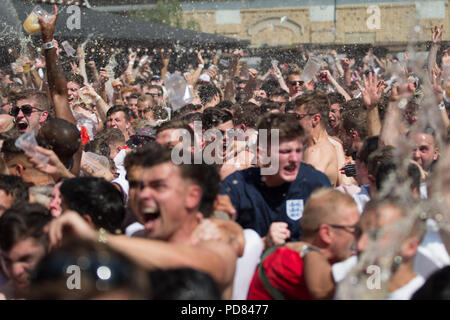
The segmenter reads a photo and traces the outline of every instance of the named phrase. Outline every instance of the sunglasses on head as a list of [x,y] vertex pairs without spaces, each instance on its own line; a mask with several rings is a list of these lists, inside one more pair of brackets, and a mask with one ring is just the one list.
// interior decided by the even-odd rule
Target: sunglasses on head
[[20,107],[14,106],[15,107],[11,108],[10,113],[11,116],[15,117],[19,114],[20,110],[25,116],[29,116],[35,111],[43,111],[43,110],[36,108],[30,105],[24,105]]
[[298,85],[302,86],[304,83],[304,81],[290,81],[290,84],[293,86]]

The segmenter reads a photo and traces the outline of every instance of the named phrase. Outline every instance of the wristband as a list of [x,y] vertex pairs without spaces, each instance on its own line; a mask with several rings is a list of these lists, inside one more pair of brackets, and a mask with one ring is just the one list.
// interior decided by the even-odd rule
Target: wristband
[[443,102],[438,105],[439,110],[445,110],[446,108],[445,109],[445,105]]
[[278,79],[281,79],[283,77],[280,75],[276,75],[277,80]]
[[50,41],[45,43],[44,42],[43,46],[42,46],[44,50],[48,50],[54,48],[55,48],[55,46],[53,42],[54,41]]
[[300,255],[303,259],[305,257],[307,253],[311,251],[315,251],[320,253],[319,247],[318,249],[317,247],[310,245],[304,245],[302,249],[301,250]]
[[134,61],[129,61],[128,65],[129,64],[130,65],[134,65]]
[[34,71],[36,68],[34,65],[30,68],[30,71]]
[[94,101],[97,102],[101,99],[101,96],[99,95],[97,95]]
[[198,64],[198,67],[203,69],[204,68],[204,64]]

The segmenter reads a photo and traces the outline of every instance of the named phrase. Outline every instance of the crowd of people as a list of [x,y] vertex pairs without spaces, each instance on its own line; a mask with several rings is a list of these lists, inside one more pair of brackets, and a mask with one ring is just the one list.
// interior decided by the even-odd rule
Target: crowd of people
[[426,60],[406,55],[402,61],[391,54],[378,58],[371,49],[362,57],[341,57],[332,49],[329,59],[320,59],[313,51],[302,52],[295,63],[273,61],[268,71],[249,68],[242,61],[244,51],[236,49],[225,69],[214,55],[205,63],[203,50],[192,51],[194,64],[177,64],[162,52],[160,69],[146,55],[129,52],[127,64],[116,74],[89,61],[81,45],[67,72],[54,33],[58,15],[56,5],[51,19],[39,18],[43,46],[40,59],[20,56],[15,64],[1,69],[0,160],[0,245],[1,256],[0,289],[3,299],[252,299],[448,299],[449,232],[450,172],[446,161],[450,104],[450,49],[441,48],[443,26],[432,28],[432,42]]

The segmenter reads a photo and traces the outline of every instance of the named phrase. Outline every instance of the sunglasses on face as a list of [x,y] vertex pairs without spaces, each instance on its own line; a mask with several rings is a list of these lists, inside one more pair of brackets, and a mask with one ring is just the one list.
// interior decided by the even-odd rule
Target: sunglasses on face
[[152,97],[159,97],[162,95],[160,94],[150,93],[146,93],[146,95],[150,95]]
[[290,81],[290,85],[294,86],[296,85],[300,85],[301,87],[304,83],[304,81]]
[[315,113],[311,113],[301,114],[295,113],[295,116],[297,120],[301,120],[306,117],[308,116],[312,116],[316,114]]
[[15,107],[11,108],[10,113],[11,116],[15,117],[19,114],[20,110],[26,116],[30,116],[33,112],[40,111],[45,111],[34,107],[30,105],[24,105],[20,107],[14,106]]

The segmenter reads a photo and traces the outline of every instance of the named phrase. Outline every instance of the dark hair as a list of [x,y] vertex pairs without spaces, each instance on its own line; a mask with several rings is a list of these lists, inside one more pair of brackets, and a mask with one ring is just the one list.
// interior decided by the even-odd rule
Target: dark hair
[[368,157],[369,159],[370,154],[378,149],[379,140],[379,136],[372,136],[364,139],[363,144],[360,150],[357,154],[357,159],[364,163],[367,167],[368,161]]
[[265,81],[260,88],[262,90],[266,92],[267,96],[270,96],[272,93],[273,92],[280,88],[280,87],[277,81],[272,79],[268,79],[270,80]]
[[150,143],[144,145],[140,148],[134,149],[126,155],[124,162],[124,166],[127,172],[134,166],[142,166],[143,160],[146,154],[150,152],[151,149],[155,148],[159,148],[160,146],[157,142],[153,141],[148,142]]
[[375,179],[376,179],[376,184],[377,190],[381,190],[388,178],[390,174],[396,174],[397,178],[395,187],[410,180],[408,184],[409,184],[411,191],[415,189],[419,190],[420,186],[421,177],[421,173],[417,164],[411,163],[407,166],[406,174],[400,171],[396,162],[391,159],[387,159],[389,160],[383,161],[379,164]]
[[152,287],[153,300],[221,300],[221,294],[218,286],[211,276],[203,272],[189,268],[177,268],[179,269],[163,270],[159,270],[150,272]]
[[228,100],[223,100],[225,101],[222,101],[216,105],[217,108],[224,109],[231,109],[233,107],[233,103],[232,102]]
[[441,269],[436,271],[430,275],[426,281],[423,286],[416,291],[411,298],[411,300],[450,300],[450,266],[446,266]]
[[186,115],[191,113],[191,112],[200,110],[203,106],[201,105],[187,104],[174,112],[173,115],[173,119],[180,118],[181,118]]
[[271,141],[271,129],[276,129],[279,133],[279,139],[287,139],[304,138],[304,130],[295,117],[291,114],[272,113],[268,113],[259,120],[257,127],[259,131],[262,129],[267,130],[268,141]]
[[296,98],[295,103],[296,108],[300,108],[303,104],[306,112],[313,114],[320,114],[321,118],[320,122],[321,122],[324,127],[328,121],[328,117],[330,108],[330,102],[327,95],[324,91],[318,90],[308,91]]
[[346,102],[346,101],[345,97],[341,94],[337,92],[332,92],[328,94],[328,97],[330,102],[330,106],[333,104],[342,104]]
[[280,104],[277,102],[270,102],[270,101],[262,104],[260,108],[261,109],[261,113],[263,114],[272,110],[280,110]]
[[204,84],[206,85],[202,85],[199,89],[198,92],[202,105],[205,105],[213,100],[214,96],[219,94],[218,90],[214,84]]
[[196,113],[192,113],[186,114],[180,118],[180,120],[186,123],[189,123],[197,121],[202,122],[203,114],[199,112],[194,112]]
[[3,153],[4,159],[7,162],[11,160],[13,158],[20,155],[24,155],[24,151],[16,147],[15,144],[16,139],[8,139],[3,142],[3,143],[1,151]]
[[261,108],[255,105],[244,105],[242,106],[238,105],[238,107],[234,109],[233,121],[234,125],[243,124],[249,128],[253,128],[256,129],[258,120],[261,114]]
[[[212,213],[213,204],[220,189],[220,176],[216,167],[212,165],[203,164],[194,164],[193,158],[189,163],[183,163],[178,166],[182,178],[192,181],[192,183],[198,185],[202,191],[202,196],[199,206],[199,210],[205,217],[209,217]],[[152,144],[143,152],[139,152],[140,160],[132,159],[133,163],[146,168],[150,168],[163,163],[172,163],[171,150],[162,146]],[[127,155],[126,163],[127,171],[130,167],[130,162]],[[136,157],[136,153],[133,157]]]
[[103,228],[112,233],[119,233],[125,216],[125,209],[122,200],[122,194],[113,185],[102,178],[86,177],[79,177],[66,180],[61,184],[60,191],[62,196],[69,209],[76,211],[81,215],[88,215],[92,220],[96,228]]
[[[53,250],[41,260],[31,275],[31,279],[26,298],[32,300],[79,300],[94,299],[117,290],[130,294],[130,299],[147,299],[151,297],[150,280],[148,273],[122,254],[104,244],[96,242],[76,239],[72,239],[66,242],[60,247]],[[79,282],[79,288],[69,289],[68,285],[69,267],[74,265],[80,268],[81,276]],[[102,277],[98,271],[101,266],[109,272],[109,277]]]
[[72,72],[71,72],[67,74],[66,75],[67,82],[74,82],[78,84],[79,86],[83,86],[84,84],[84,78],[80,75],[76,73]]
[[117,112],[123,112],[125,117],[126,121],[130,123],[131,119],[130,109],[124,106],[118,105],[114,105],[116,106],[113,106],[109,109],[108,110],[106,116],[108,117]]
[[274,90],[270,93],[270,98],[279,96],[285,98],[287,102],[288,101],[290,97],[289,93],[284,90],[285,89],[278,88]]
[[48,209],[41,205],[36,203],[21,202],[6,210],[0,218],[0,249],[6,252],[12,249],[13,246],[20,241],[30,237],[33,238],[44,246],[45,250],[47,251],[49,243],[48,236],[43,229],[52,219],[52,217]]
[[202,119],[202,123],[203,129],[207,130],[232,120],[234,118],[233,117],[231,113],[225,110],[215,107],[209,107],[204,110]]
[[28,186],[20,177],[12,175],[0,175],[0,190],[2,190],[8,195],[12,195],[13,199],[13,205],[21,201],[29,201]]
[[367,169],[368,173],[376,177],[378,173],[381,164],[390,161],[392,161],[394,157],[394,147],[392,146],[386,146],[379,149],[378,149],[372,153],[371,154],[368,158],[368,162]]
[[362,139],[366,138],[368,133],[367,128],[367,115],[366,117],[367,112],[363,108],[361,100],[356,99],[352,100],[346,102],[343,107],[343,113],[341,110],[343,126],[346,132],[355,131],[359,134],[360,138]]
[[140,98],[140,94],[134,93],[132,94],[126,98],[127,100],[134,99],[138,99]]

